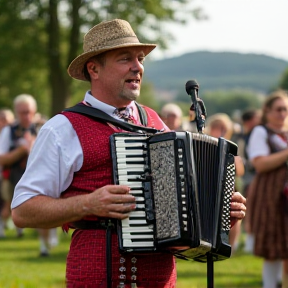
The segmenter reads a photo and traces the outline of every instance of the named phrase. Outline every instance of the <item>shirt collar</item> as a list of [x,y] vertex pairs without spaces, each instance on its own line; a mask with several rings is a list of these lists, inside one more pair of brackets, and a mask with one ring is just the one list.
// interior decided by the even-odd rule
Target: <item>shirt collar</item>
[[[115,117],[113,114],[114,110],[115,112],[116,107],[112,106],[101,101],[92,96],[90,91],[87,91],[84,98],[84,101],[90,106],[98,109],[113,117]],[[133,113],[133,117],[136,119],[140,118],[139,117],[136,105],[134,101],[133,101],[126,107],[132,108]]]

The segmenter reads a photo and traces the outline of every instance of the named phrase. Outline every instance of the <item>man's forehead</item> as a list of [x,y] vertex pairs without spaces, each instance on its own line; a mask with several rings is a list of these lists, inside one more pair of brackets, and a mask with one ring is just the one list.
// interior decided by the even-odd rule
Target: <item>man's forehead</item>
[[32,106],[30,103],[26,102],[20,102],[15,106],[15,110],[18,110],[16,111],[25,109],[28,110],[34,110],[33,104]]
[[120,48],[112,50],[107,53],[111,54],[109,53],[116,55],[116,56],[121,55],[127,54],[143,56],[144,58],[145,54],[142,47],[123,47],[125,48]]

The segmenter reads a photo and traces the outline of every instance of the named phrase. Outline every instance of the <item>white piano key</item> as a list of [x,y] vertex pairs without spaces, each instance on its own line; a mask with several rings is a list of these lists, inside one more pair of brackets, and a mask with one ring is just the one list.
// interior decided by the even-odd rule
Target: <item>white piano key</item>
[[142,186],[142,182],[138,182],[134,181],[136,182],[130,182],[125,180],[121,181],[123,180],[119,181],[120,186],[121,185],[125,185],[128,186],[132,188],[140,188],[141,190]]
[[140,234],[142,235],[138,234],[136,235],[128,234],[124,233],[126,234],[122,234],[122,239],[152,239],[153,241],[153,235],[151,234]]
[[145,219],[146,215],[145,211],[133,211],[129,213],[129,218],[138,217],[144,217]]
[[139,219],[135,220],[127,218],[125,219],[124,219],[121,221],[122,225],[122,227],[126,227],[124,226],[128,227],[132,225],[147,225],[147,223],[146,219]]
[[134,158],[126,157],[120,157],[122,158],[117,158],[117,163],[121,163],[134,162],[132,163],[137,162],[135,163],[143,162],[145,158],[146,157],[132,157]]
[[153,232],[151,233],[155,232],[153,230],[153,228],[150,224],[149,226],[130,227],[122,227],[122,231],[123,235],[125,233],[133,233],[131,232],[140,233],[149,233]]
[[119,157],[124,155],[128,156],[126,155],[140,155],[146,153],[143,149],[132,149],[118,148],[116,153],[117,157]]
[[152,247],[154,246],[154,242],[153,241],[141,242],[133,242],[130,240],[126,239],[124,240],[123,241],[123,246],[126,247]]
[[127,181],[132,180],[139,179],[140,177],[140,175],[119,175],[118,178],[119,181],[124,180],[124,181],[127,180]]
[[147,145],[143,142],[132,142],[128,143],[120,141],[116,141],[116,145],[117,149],[116,148],[117,152],[119,148],[132,147],[138,147],[141,148],[139,147],[143,148],[141,147],[145,148]]
[[136,195],[135,200],[137,202],[141,202],[145,201],[145,198],[143,197],[137,197]]
[[137,204],[136,202],[136,209],[144,209],[145,208],[145,204]]
[[123,163],[119,163],[117,164],[118,170],[118,172],[122,170],[124,171],[125,170],[130,172],[133,171],[144,171],[145,169],[145,165],[137,164],[131,164]]
[[130,190],[129,193],[136,196],[137,195],[143,195],[143,191],[141,190]]
[[146,141],[147,137],[148,136],[134,136],[136,137],[132,136],[128,137],[124,136],[117,136],[116,135],[115,140],[121,142],[119,141],[128,142],[134,140],[139,140]]

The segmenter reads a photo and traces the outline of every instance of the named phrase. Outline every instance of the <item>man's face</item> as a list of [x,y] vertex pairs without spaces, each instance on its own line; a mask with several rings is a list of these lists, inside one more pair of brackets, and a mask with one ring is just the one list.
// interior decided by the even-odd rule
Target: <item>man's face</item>
[[18,103],[15,108],[15,113],[17,118],[19,122],[22,127],[27,128],[33,123],[33,120],[36,112],[33,106],[33,109],[32,106],[27,103]]
[[143,64],[145,56],[141,48],[141,47],[130,47],[126,48],[116,49],[106,53],[105,58],[105,66],[97,65],[98,77],[96,85],[100,88],[101,99],[99,100],[105,100],[105,102],[115,106],[129,103],[139,97],[144,68]]

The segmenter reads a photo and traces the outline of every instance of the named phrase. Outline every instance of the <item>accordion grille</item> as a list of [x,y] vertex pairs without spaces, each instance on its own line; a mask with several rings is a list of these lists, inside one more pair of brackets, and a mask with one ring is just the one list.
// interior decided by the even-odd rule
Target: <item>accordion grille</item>
[[230,203],[235,184],[235,172],[236,174],[235,167],[235,163],[228,165],[227,170],[226,179],[224,191],[223,208],[222,214],[221,227],[222,231],[229,231],[230,229]]
[[156,228],[156,239],[164,239],[176,237],[180,234],[178,210],[177,190],[175,166],[175,149],[173,140],[171,140],[150,144],[150,161],[152,180],[155,210]]

